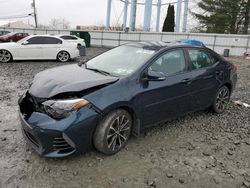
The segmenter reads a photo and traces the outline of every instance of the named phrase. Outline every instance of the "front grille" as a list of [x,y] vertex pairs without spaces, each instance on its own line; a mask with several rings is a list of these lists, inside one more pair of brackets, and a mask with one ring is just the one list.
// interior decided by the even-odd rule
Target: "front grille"
[[54,137],[53,144],[53,149],[59,152],[60,153],[68,153],[73,151],[74,149],[73,147],[68,144],[66,140],[62,137],[56,137],[55,139]]
[[39,147],[39,143],[35,137],[30,133],[24,130],[24,133],[25,135],[32,144],[33,142],[33,146],[34,144],[38,149]]
[[39,112],[44,113],[44,110],[42,106],[42,101],[43,103],[46,99],[41,98],[37,98],[33,96],[27,92],[25,98],[22,99],[22,101],[20,101],[19,106],[20,104],[20,109],[22,113],[23,114],[25,115],[25,119],[28,119],[33,112]]

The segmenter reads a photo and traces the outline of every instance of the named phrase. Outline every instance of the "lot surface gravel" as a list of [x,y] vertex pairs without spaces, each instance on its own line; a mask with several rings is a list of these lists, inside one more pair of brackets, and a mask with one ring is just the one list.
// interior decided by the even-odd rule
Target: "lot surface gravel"
[[[0,187],[18,187],[23,188],[32,187],[59,188],[63,187],[106,188],[114,187],[135,188],[145,188],[186,187],[195,188],[201,187],[205,188],[228,187],[250,187],[250,109],[235,105],[232,101],[239,100],[250,104],[250,60],[245,60],[241,58],[230,58],[238,67],[238,84],[225,113],[217,115],[209,111],[202,111],[190,114],[160,126],[148,129],[138,138],[132,136],[125,149],[113,156],[105,156],[94,151],[84,155],[62,159],[49,159],[41,158],[23,139],[19,120],[17,102],[18,98],[29,86],[35,74],[45,69],[62,65],[61,63],[50,61],[23,62],[23,61],[6,64],[0,64]],[[87,50],[87,57],[92,57],[107,50],[100,48],[91,48]]]

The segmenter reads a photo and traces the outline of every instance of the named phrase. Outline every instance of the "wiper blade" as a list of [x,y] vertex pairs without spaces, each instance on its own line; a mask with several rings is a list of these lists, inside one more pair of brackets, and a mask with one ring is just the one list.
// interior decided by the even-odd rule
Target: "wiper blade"
[[99,69],[94,68],[90,68],[86,66],[86,65],[85,63],[85,68],[89,70],[90,70],[101,73],[101,74],[106,75],[115,76],[110,73]]

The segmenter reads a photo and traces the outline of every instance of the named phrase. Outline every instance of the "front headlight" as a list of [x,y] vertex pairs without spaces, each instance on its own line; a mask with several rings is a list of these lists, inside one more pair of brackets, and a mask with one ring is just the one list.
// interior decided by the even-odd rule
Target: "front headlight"
[[68,116],[74,111],[76,111],[90,103],[87,100],[83,99],[72,99],[70,100],[49,100],[42,103],[44,107],[44,110],[51,116],[56,119],[59,119],[64,118]]

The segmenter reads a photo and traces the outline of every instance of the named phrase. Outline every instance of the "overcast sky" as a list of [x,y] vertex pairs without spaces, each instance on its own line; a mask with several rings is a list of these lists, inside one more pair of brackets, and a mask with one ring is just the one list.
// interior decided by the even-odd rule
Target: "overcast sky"
[[[74,28],[78,25],[105,25],[106,14],[107,0],[36,0],[38,16],[38,20],[39,24],[48,25],[52,18],[64,18],[71,23],[71,27]],[[31,5],[32,0],[0,0],[1,11],[0,12],[0,23],[3,23],[3,17],[13,16],[31,13],[32,12]],[[112,6],[111,25],[113,25],[117,23],[122,24],[123,17],[122,16],[123,7],[123,3],[118,0],[113,0]],[[144,10],[142,6],[138,6],[137,17],[136,23],[137,27],[141,27],[143,23],[143,18]],[[156,15],[156,7],[154,7],[152,14],[152,28],[155,29]],[[161,22],[161,26],[165,18],[167,10],[167,5],[162,7]],[[29,23],[34,24],[34,19],[30,18],[23,19],[18,19]],[[165,0],[165,2],[172,2],[176,0]],[[10,21],[18,20],[16,19],[11,19]],[[129,22],[129,15],[128,17],[128,24]]]

